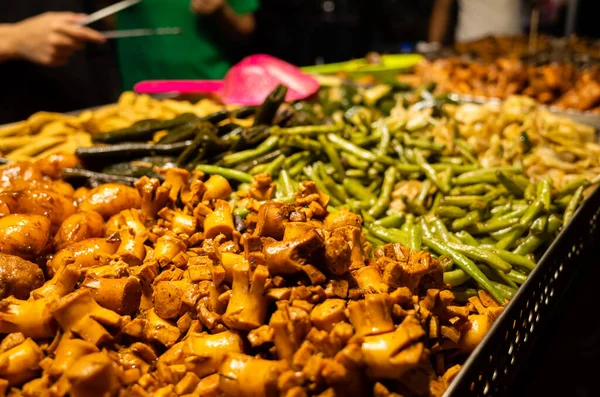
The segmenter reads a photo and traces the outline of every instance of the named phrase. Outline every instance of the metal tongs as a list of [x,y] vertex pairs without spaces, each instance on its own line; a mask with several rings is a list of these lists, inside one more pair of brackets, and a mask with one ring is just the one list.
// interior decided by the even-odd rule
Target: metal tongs
[[[182,30],[181,28],[173,27],[160,27],[162,28],[148,29],[136,29],[124,30],[102,31],[103,36],[108,39],[114,39],[132,37],[136,37],[156,35],[174,35],[181,34]],[[85,26],[119,12],[141,2],[143,0],[123,0],[90,14],[81,24],[81,25]]]

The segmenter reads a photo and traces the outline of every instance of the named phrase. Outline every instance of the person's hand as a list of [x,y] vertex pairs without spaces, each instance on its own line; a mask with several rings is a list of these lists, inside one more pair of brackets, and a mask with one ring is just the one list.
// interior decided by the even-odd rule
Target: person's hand
[[226,0],[191,0],[190,6],[193,12],[202,15],[211,15],[221,8],[226,4]]
[[74,52],[80,49],[88,42],[101,43],[106,40],[99,32],[78,24],[85,19],[85,15],[66,12],[49,12],[21,21],[15,25],[17,34],[15,50],[18,57],[36,63],[49,66],[57,66],[65,64]]

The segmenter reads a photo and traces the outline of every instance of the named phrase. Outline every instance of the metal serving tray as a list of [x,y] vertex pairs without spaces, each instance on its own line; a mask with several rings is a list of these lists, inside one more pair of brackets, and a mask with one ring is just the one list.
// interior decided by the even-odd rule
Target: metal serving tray
[[573,218],[547,250],[536,267],[500,316],[482,342],[468,358],[463,367],[444,395],[445,397],[456,396],[504,396],[520,367],[526,365],[527,359],[537,336],[549,326],[551,316],[580,269],[594,262],[589,260],[589,256],[600,243],[600,188],[596,188],[594,192],[584,201]]

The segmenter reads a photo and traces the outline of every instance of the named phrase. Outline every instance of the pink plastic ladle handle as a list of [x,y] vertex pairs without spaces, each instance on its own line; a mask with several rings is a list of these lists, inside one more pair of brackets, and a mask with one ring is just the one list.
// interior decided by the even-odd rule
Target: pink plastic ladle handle
[[152,94],[176,92],[184,94],[201,93],[219,93],[222,91],[224,84],[222,80],[149,80],[147,81],[141,81],[134,86],[134,92],[142,94]]

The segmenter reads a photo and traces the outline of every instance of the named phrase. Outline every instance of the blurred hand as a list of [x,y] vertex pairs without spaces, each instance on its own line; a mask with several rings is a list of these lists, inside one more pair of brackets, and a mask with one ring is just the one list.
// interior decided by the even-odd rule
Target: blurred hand
[[17,34],[16,45],[16,50],[18,57],[40,64],[50,66],[58,66],[67,63],[72,54],[83,47],[88,42],[101,43],[106,40],[99,32],[78,24],[85,19],[85,15],[66,12],[48,12],[22,21],[15,25]]
[[226,0],[191,0],[190,4],[192,11],[198,14],[205,15],[210,15],[214,13],[226,4]]

